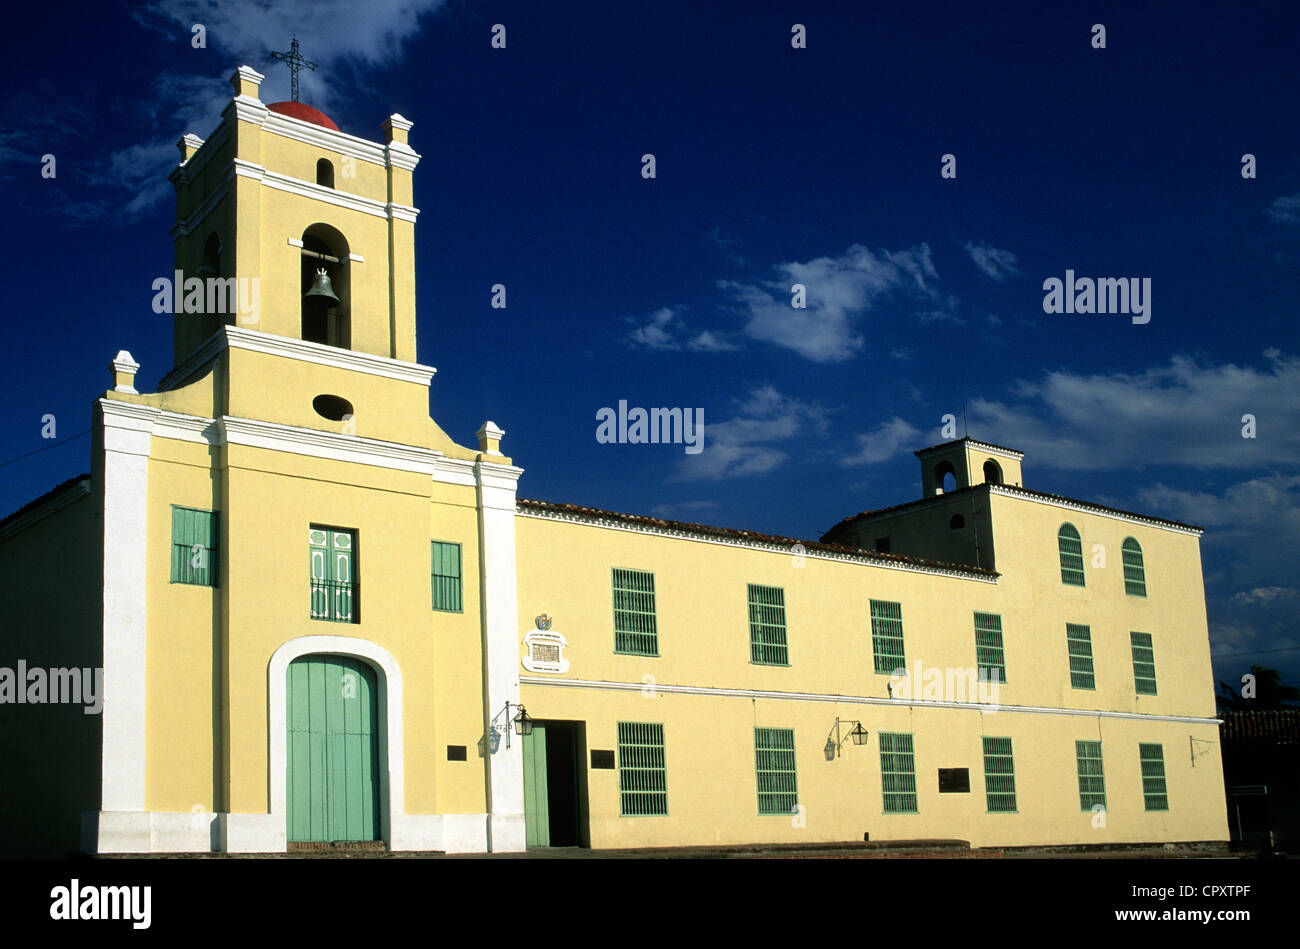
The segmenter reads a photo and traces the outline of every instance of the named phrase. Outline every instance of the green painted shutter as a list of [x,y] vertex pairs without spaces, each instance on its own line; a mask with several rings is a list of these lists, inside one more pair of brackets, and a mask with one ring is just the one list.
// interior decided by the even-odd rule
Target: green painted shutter
[[1149,633],[1131,632],[1131,649],[1134,669],[1135,689],[1138,694],[1157,695],[1157,687],[1152,638]]
[[218,573],[216,557],[217,551],[218,524],[216,512],[172,505],[171,582],[200,585],[215,586]]
[[903,733],[880,733],[878,737],[883,797],[883,809],[885,813],[917,813],[918,807],[913,742],[913,735]]
[[1145,809],[1149,811],[1165,811],[1169,810],[1162,744],[1139,744],[1141,770],[1143,786]]
[[433,541],[431,547],[432,609],[441,611],[462,612],[462,552],[461,545],[457,543]]
[[755,745],[759,815],[789,815],[797,812],[798,799],[794,734],[793,729],[775,728],[755,728]]
[[531,733],[523,736],[523,774],[526,840],[526,847],[546,847],[550,845],[549,824],[549,808],[547,774],[547,752],[546,729],[544,724],[534,722]]
[[1122,545],[1122,557],[1126,594],[1131,596],[1146,597],[1146,588],[1143,553],[1137,540],[1131,537],[1125,540]]
[[331,554],[330,577],[332,591],[331,618],[341,622],[351,622],[353,618],[355,585],[353,571],[353,538],[351,532],[339,531],[331,531]]
[[1058,534],[1058,544],[1062,582],[1068,585],[1085,586],[1084,564],[1081,538],[1076,528],[1066,522],[1060,528]]
[[1076,741],[1076,752],[1081,810],[1088,811],[1099,804],[1103,809],[1106,803],[1101,741]]
[[1012,739],[1008,737],[992,737],[984,736],[983,741],[983,752],[987,810],[991,813],[1012,813],[1017,811],[1012,744]]
[[1090,637],[1090,627],[1086,625],[1067,623],[1067,642],[1071,683],[1072,687],[1078,689],[1095,689],[1095,675]]
[[783,588],[762,586],[748,584],[748,604],[752,662],[762,664],[789,665]]
[[988,681],[1006,682],[1006,674],[1001,623],[1001,617],[997,614],[974,612],[974,621],[978,675]]
[[310,589],[310,618],[344,622],[357,622],[357,584],[354,574],[355,552],[355,536],[353,532],[313,526],[309,531]]
[[314,619],[327,619],[329,615],[328,575],[329,555],[329,532],[322,529],[310,528],[309,533],[310,587],[310,616]]
[[309,656],[293,661],[287,672],[288,758],[287,762],[288,834],[289,841],[358,841],[379,839],[380,825],[377,678],[373,669],[363,661],[341,656]]
[[870,607],[875,673],[891,675],[897,669],[906,667],[901,609],[901,603],[874,600],[870,601]]

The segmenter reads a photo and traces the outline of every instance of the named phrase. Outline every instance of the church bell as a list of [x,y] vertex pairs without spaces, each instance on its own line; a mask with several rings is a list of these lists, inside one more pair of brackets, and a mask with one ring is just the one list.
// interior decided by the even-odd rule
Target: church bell
[[333,290],[327,271],[323,268],[318,268],[312,284],[303,298],[307,301],[316,302],[328,307],[337,306],[340,302]]

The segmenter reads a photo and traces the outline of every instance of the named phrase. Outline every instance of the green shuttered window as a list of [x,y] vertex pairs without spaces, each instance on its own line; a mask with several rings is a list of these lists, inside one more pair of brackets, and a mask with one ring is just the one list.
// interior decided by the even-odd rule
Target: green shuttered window
[[1067,640],[1071,685],[1077,689],[1095,689],[1095,678],[1089,626],[1085,625],[1067,623]]
[[1156,695],[1157,691],[1153,644],[1151,634],[1131,631],[1131,647],[1134,671],[1135,689],[1138,694]]
[[1012,740],[1008,737],[992,737],[984,736],[983,741],[983,752],[987,810],[991,813],[1011,813],[1017,811],[1012,746]]
[[879,738],[883,800],[884,813],[916,813],[918,809],[912,734],[880,733]]
[[1169,810],[1162,744],[1148,744],[1144,743],[1139,745],[1140,759],[1145,807],[1149,811],[1165,811]]
[[980,612],[974,612],[974,621],[978,674],[981,679],[1003,683],[1007,681],[1004,657],[1003,640],[1000,615]]
[[1076,741],[1076,751],[1081,809],[1089,812],[1095,805],[1101,805],[1104,809],[1106,801],[1101,745],[1101,741]]
[[462,612],[462,568],[461,545],[457,543],[432,541],[431,548],[432,608],[437,611]]
[[881,674],[892,675],[895,670],[906,667],[903,626],[901,615],[901,604],[897,602],[872,600],[870,606],[874,661],[874,672]]
[[352,623],[359,622],[358,586],[355,569],[356,540],[354,532],[325,527],[312,526],[309,531],[310,589],[310,615],[312,619]]
[[1085,586],[1084,565],[1080,533],[1068,522],[1059,527],[1058,542],[1062,582],[1069,585]]
[[754,728],[755,742],[758,807],[759,815],[789,815],[796,812],[798,803],[794,737],[794,729],[770,728]]
[[752,662],[763,664],[788,665],[788,649],[786,635],[784,592],[781,588],[748,584],[748,605]]
[[615,643],[615,652],[639,655],[658,656],[654,577],[653,573],[638,570],[613,568],[613,600]]
[[666,770],[663,725],[658,723],[639,723],[619,722],[617,726],[618,761],[621,817],[668,815],[666,784]]
[[1136,539],[1129,537],[1122,543],[1122,552],[1123,568],[1126,594],[1132,596],[1146,597],[1144,562],[1142,550]]
[[218,573],[217,552],[218,524],[217,512],[181,507],[172,505],[171,582],[200,585],[216,586]]

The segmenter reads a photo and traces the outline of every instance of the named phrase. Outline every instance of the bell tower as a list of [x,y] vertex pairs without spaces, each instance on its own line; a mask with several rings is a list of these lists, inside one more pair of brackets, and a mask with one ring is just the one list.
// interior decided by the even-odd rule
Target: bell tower
[[1021,486],[1021,467],[1023,453],[966,437],[914,452],[922,467],[922,496],[928,498],[985,483]]
[[410,362],[415,362],[414,224],[419,211],[412,205],[412,173],[420,158],[407,143],[411,122],[396,113],[383,122],[384,141],[372,141],[342,132],[325,113],[298,101],[263,103],[258,96],[263,75],[243,65],[231,77],[234,94],[216,131],[206,140],[187,134],[178,144],[182,160],[170,176],[177,193],[177,221],[173,229],[178,305],[174,314],[174,362],[178,365],[224,325]]

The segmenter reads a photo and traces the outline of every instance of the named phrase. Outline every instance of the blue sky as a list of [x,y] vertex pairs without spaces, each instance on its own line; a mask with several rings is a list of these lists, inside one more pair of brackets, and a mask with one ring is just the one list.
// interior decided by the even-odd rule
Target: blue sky
[[[147,388],[171,367],[171,326],[150,309],[152,280],[171,273],[175,141],[185,132],[208,136],[230,94],[227,76],[243,62],[266,74],[263,101],[288,99],[288,72],[267,57],[296,34],[318,71],[304,74],[302,99],[327,111],[344,131],[379,140],[382,119],[396,111],[415,122],[419,360],[434,365],[433,416],[463,445],[488,417],[507,430],[503,448],[525,469],[520,495],[815,539],[846,514],[919,497],[915,449],[940,441],[940,416],[966,409],[972,436],[1023,450],[1026,486],[1200,524],[1216,676],[1234,678],[1256,661],[1300,681],[1300,350],[1295,319],[1300,277],[1300,130],[1294,120],[1294,39],[1300,19],[1295,3],[1007,5],[913,3],[882,8],[830,3],[399,3],[163,3],[25,7],[26,26],[4,38],[11,94],[0,105],[0,186],[4,201],[9,399],[0,419],[0,462],[56,446],[0,469],[0,513],[88,467],[90,403],[108,384],[107,362],[122,347],[136,356]],[[705,448],[596,443],[596,412],[619,403],[704,409]],[[1044,279],[1077,276],[1151,278],[1151,320],[1043,313]],[[788,306],[793,282],[809,286],[806,311]],[[507,286],[507,309],[489,307],[494,283]],[[806,25],[807,48],[791,48],[793,23]],[[941,155],[955,155],[957,178],[940,177]],[[41,439],[43,415],[55,415],[58,439]],[[41,178],[42,155],[56,155],[57,178]],[[1256,416],[1257,438],[1240,437],[1244,413]],[[1092,24],[1106,25],[1106,49],[1092,48]],[[490,48],[495,23],[506,25],[506,49]],[[641,177],[643,154],[655,155],[656,178]],[[194,23],[206,27],[206,49],[191,46]],[[1242,178],[1245,153],[1256,156],[1257,178]]]

